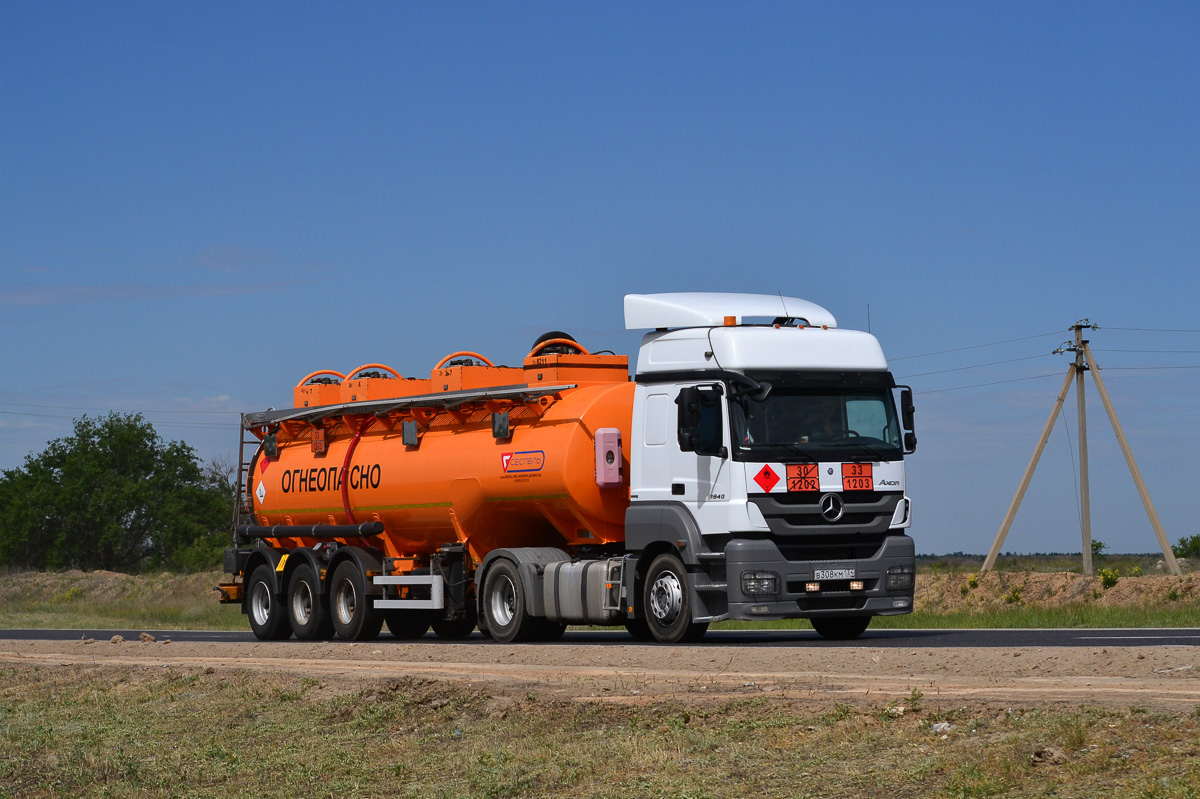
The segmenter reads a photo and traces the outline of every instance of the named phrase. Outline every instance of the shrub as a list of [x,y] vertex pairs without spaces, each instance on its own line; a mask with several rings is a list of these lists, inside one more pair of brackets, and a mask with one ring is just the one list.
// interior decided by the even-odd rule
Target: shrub
[[1180,538],[1177,544],[1172,546],[1172,550],[1176,558],[1200,558],[1200,535],[1194,535]]
[[1119,577],[1119,570],[1114,568],[1112,569],[1099,569],[1099,575],[1101,580],[1101,584],[1104,589],[1111,588],[1117,584]]

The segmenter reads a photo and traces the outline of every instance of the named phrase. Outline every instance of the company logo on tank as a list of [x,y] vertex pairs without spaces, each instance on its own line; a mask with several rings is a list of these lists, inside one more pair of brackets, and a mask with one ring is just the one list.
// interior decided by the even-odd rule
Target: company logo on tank
[[545,460],[544,451],[523,451],[521,452],[509,452],[501,454],[502,469],[505,473],[536,472],[543,468]]

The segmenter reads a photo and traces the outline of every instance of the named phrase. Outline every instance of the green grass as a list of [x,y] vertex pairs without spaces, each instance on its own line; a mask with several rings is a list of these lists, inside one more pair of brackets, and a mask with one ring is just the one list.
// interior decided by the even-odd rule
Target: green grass
[[[490,696],[477,687],[411,679],[369,682],[347,688],[289,674],[164,669],[148,671],[75,666],[54,668],[20,667],[0,670],[0,797],[379,797],[690,797],[698,799],[733,797],[983,796],[1140,797],[1175,799],[1200,796],[1200,715],[1077,707],[1009,710],[975,703],[939,705],[927,698],[897,719],[883,712],[883,705],[748,696],[744,699],[683,703],[667,701],[635,706],[541,699],[532,690],[522,699]],[[1061,765],[1036,764],[1031,755],[1044,745],[1060,748],[1068,759]],[[952,727],[934,733],[932,723],[945,721]]]
[[248,630],[247,622],[236,605],[220,605],[212,588],[224,578],[218,573],[183,575],[166,574],[133,576],[83,572],[48,573],[15,572],[0,576],[0,628],[91,629],[99,628]]

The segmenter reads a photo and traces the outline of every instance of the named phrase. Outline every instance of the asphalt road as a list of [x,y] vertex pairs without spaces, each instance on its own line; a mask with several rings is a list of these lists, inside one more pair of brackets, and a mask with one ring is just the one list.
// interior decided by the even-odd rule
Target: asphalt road
[[[1200,646],[1200,628],[1144,629],[975,629],[869,630],[853,641],[826,641],[810,630],[717,630],[708,632],[701,645],[765,647],[882,647],[935,648],[1161,646]],[[0,629],[0,640],[76,640],[90,638],[103,642],[118,634],[135,641],[141,632],[149,632],[160,640],[212,643],[255,643],[256,639],[251,632],[156,630],[62,630]],[[560,642],[533,644],[529,646],[635,644],[623,630],[588,631],[567,631]],[[450,644],[430,633],[415,641],[398,641],[384,631],[376,644]],[[475,632],[465,643],[469,645],[497,645]]]

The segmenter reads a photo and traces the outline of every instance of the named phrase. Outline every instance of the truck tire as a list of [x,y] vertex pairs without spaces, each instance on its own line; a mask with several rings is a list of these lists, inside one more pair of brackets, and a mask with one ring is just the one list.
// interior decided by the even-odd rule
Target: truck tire
[[649,631],[655,640],[662,643],[694,642],[702,638],[708,627],[708,623],[695,623],[691,621],[692,609],[686,568],[677,555],[669,552],[661,554],[652,561],[645,577],[642,607]]
[[815,631],[825,639],[834,640],[848,640],[856,638],[867,629],[871,620],[871,616],[852,616],[850,617],[815,618],[810,620]]
[[529,640],[534,633],[541,632],[539,622],[528,614],[524,587],[515,564],[508,560],[498,558],[488,571],[482,594],[482,607],[485,624],[493,639],[501,643]]
[[354,561],[345,560],[334,571],[329,593],[330,613],[334,629],[340,639],[352,641],[368,641],[377,638],[384,622],[382,614],[375,610],[372,599],[366,594],[366,576]]
[[294,570],[288,582],[287,599],[288,617],[293,631],[298,639],[305,641],[326,640],[333,635],[333,626],[327,606],[322,600],[319,581],[312,567],[307,563],[303,563]]
[[384,619],[390,633],[396,638],[402,640],[413,640],[424,636],[430,626],[430,618],[427,612],[416,610],[389,610],[384,615]]
[[625,619],[624,625],[629,634],[638,642],[649,642],[655,640],[650,631],[649,626],[644,618],[639,616],[631,619],[629,618]]
[[285,605],[273,592],[274,578],[273,568],[266,564],[262,564],[255,569],[246,583],[247,613],[252,631],[259,640],[284,640],[291,637],[292,631],[288,618]]

